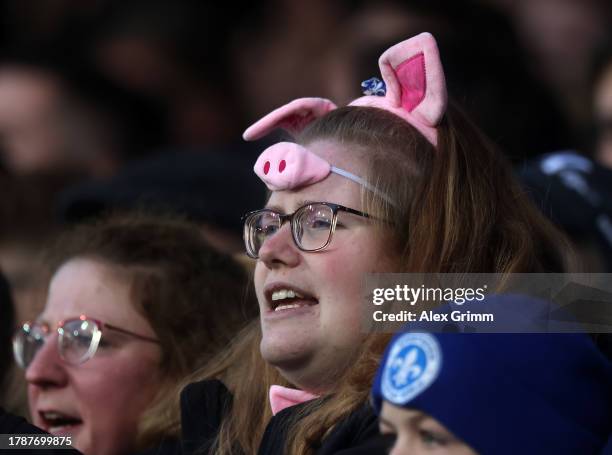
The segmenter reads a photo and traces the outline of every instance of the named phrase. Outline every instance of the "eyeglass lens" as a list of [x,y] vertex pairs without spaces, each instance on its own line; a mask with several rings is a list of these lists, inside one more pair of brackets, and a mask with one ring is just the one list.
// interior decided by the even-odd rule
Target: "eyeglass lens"
[[269,211],[264,211],[256,214],[254,216],[250,223],[249,229],[250,245],[251,253],[257,257],[261,247],[267,238],[271,237],[281,226],[281,220],[279,214]]
[[294,233],[294,237],[299,247],[305,250],[317,250],[323,248],[327,243],[331,234],[333,219],[333,210],[329,207],[325,205],[313,204],[304,207],[296,213],[294,224],[295,228]]
[[[96,350],[101,336],[101,332],[94,321],[76,319],[74,320],[66,321],[62,327],[58,328],[58,346],[60,357],[67,362],[74,365],[82,363],[92,357]],[[34,323],[25,326],[18,331],[13,341],[13,347],[16,361],[23,369],[28,368],[38,352],[44,345],[47,334],[42,325]]]
[[[334,212],[332,208],[323,204],[309,204],[299,209],[294,214],[291,228],[294,240],[299,248],[308,251],[313,251],[323,248],[329,241],[332,232]],[[248,240],[248,248],[252,256],[257,257],[263,243],[281,228],[281,216],[277,213],[270,211],[263,211],[255,214],[248,222],[247,230]]]
[[31,325],[26,325],[18,332],[13,341],[13,348],[17,364],[24,369],[27,368],[34,358],[36,354],[44,344],[46,335],[42,327],[36,324]]
[[79,364],[92,357],[96,350],[99,340],[100,332],[94,321],[76,319],[76,320],[67,321],[59,330],[59,349],[61,357],[70,364]]

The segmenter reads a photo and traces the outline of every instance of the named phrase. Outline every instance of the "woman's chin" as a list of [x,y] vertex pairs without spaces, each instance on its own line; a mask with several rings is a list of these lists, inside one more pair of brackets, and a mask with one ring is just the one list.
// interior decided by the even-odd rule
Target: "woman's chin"
[[261,342],[260,349],[263,358],[270,364],[282,370],[294,370],[303,368],[311,361],[313,354],[312,344],[302,340],[292,340],[285,335],[278,334],[278,336],[263,337]]

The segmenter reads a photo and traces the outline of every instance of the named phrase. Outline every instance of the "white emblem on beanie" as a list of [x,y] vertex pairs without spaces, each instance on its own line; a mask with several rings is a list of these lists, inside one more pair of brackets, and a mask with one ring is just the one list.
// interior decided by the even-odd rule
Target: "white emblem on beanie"
[[381,389],[383,398],[393,404],[404,405],[428,388],[436,379],[442,364],[442,356],[440,346],[433,335],[422,333],[406,333],[395,340],[386,361],[383,372]]

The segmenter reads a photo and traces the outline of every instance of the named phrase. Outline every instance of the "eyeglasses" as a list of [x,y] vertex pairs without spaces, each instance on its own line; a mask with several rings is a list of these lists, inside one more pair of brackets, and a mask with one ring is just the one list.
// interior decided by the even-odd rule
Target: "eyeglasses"
[[315,202],[304,205],[291,214],[282,214],[270,209],[263,209],[247,213],[244,217],[244,239],[247,253],[250,258],[258,259],[260,249],[266,240],[275,234],[287,220],[290,221],[292,236],[295,244],[300,250],[310,252],[323,250],[329,245],[336,227],[338,211],[342,211],[366,218],[372,218],[369,214],[336,204],[325,202]]
[[[96,352],[105,331],[110,330],[116,331],[144,341],[159,343],[159,340],[138,334],[104,323],[98,320],[83,315],[79,317],[62,321],[57,325],[59,355],[67,363],[73,365],[81,364],[92,358]],[[16,362],[22,369],[27,369],[35,357],[37,353],[43,346],[47,337],[51,335],[52,331],[48,324],[33,322],[27,322],[17,329],[13,337],[13,351]]]

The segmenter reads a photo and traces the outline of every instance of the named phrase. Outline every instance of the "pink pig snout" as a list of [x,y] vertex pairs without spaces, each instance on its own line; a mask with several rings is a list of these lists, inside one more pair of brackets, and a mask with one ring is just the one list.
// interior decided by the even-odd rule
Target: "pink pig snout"
[[270,190],[280,190],[297,188],[315,183],[327,177],[331,170],[331,165],[326,161],[299,144],[284,142],[280,142],[266,149],[259,157],[254,167],[254,171]]

